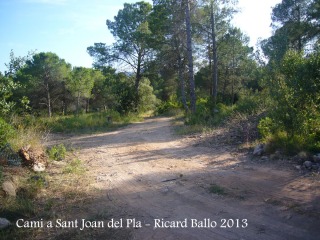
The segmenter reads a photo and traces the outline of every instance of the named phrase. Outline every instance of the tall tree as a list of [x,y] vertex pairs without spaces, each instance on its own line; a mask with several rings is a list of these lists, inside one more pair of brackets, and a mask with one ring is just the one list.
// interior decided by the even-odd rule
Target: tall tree
[[113,108],[116,106],[116,102],[114,94],[112,90],[112,87],[116,84],[117,78],[116,69],[114,69],[110,67],[104,67],[99,69],[102,75],[96,79],[95,78],[94,85],[92,91],[92,98],[91,103],[92,107],[98,110],[102,109],[106,110],[108,108]]
[[94,79],[93,74],[94,74],[92,69],[90,69],[82,67],[75,67],[72,71],[72,75],[67,83],[67,87],[71,92],[74,97],[76,97],[76,111],[77,115],[79,114],[80,102],[81,98],[87,98],[87,99],[91,97],[91,92],[94,85]]
[[33,105],[42,104],[47,107],[48,116],[51,117],[53,105],[57,99],[58,100],[61,95],[62,86],[62,82],[66,80],[69,75],[71,69],[71,65],[66,63],[64,59],[60,59],[56,54],[49,52],[41,52],[41,53],[33,55],[32,59],[26,61],[25,67],[21,69],[21,74],[20,78],[27,87],[27,91],[31,100]]
[[200,10],[202,13],[199,23],[198,27],[200,32],[202,32],[203,40],[209,46],[207,47],[208,51],[207,56],[209,61],[209,65],[211,70],[212,85],[211,89],[211,93],[213,100],[215,106],[217,100],[219,76],[218,72],[219,64],[218,62],[220,57],[219,50],[218,42],[222,39],[227,32],[230,27],[230,22],[232,18],[234,13],[236,13],[236,9],[235,7],[238,1],[236,0],[201,0],[201,6]]
[[114,17],[114,21],[107,20],[107,24],[108,28],[116,39],[116,41],[111,47],[103,43],[95,43],[94,46],[88,47],[88,53],[95,58],[95,65],[98,66],[114,63],[124,64],[126,67],[130,67],[135,73],[135,92],[138,97],[138,89],[146,64],[151,57],[151,48],[149,48],[148,43],[151,33],[149,29],[148,17],[152,10],[152,6],[148,3],[144,2],[136,2],[138,3],[131,4],[125,3],[123,9],[118,12],[117,16]]
[[275,29],[279,29],[282,28],[286,33],[288,40],[289,48],[300,51],[302,51],[306,43],[310,40],[309,33],[311,29],[311,25],[308,19],[308,14],[310,5],[314,0],[282,0],[282,2],[278,4],[273,8],[272,13],[271,20],[272,18],[272,24]]
[[153,48],[157,51],[156,59],[158,67],[158,71],[164,79],[165,83],[167,83],[166,89],[171,89],[167,85],[174,86],[172,79],[178,78],[180,89],[178,93],[181,101],[186,111],[188,109],[187,105],[185,72],[187,63],[186,45],[185,12],[181,0],[153,0],[154,7],[151,16],[150,27],[153,34]]
[[[229,104],[235,103],[241,89],[245,87],[248,82],[253,81],[252,72],[257,68],[252,57],[252,48],[248,47],[249,42],[249,38],[240,31],[240,29],[234,27],[230,27],[223,37],[217,42],[219,55],[218,70],[218,74],[220,83],[218,88],[219,100]],[[210,65],[204,65],[196,75],[196,82],[198,87],[207,95],[211,84],[212,83],[211,74],[212,69]]]
[[192,49],[193,51],[192,44],[191,23],[190,8],[190,4],[189,0],[184,0],[184,5],[186,14],[185,15],[186,26],[187,44],[188,67],[189,79],[190,91],[190,95],[191,109],[192,113],[195,113],[196,109],[196,99],[195,86],[194,75],[193,62],[193,58]]

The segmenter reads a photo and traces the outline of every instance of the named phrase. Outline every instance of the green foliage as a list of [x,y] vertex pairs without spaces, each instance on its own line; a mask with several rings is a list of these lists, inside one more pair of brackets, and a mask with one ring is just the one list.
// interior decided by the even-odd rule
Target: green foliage
[[234,113],[234,110],[232,106],[228,106],[221,103],[218,103],[214,111],[213,103],[210,98],[200,98],[197,102],[197,109],[195,114],[193,114],[187,113],[185,123],[188,125],[195,125],[199,124],[203,126],[215,126],[220,124],[226,119]]
[[9,100],[13,93],[13,91],[19,87],[20,86],[11,79],[13,78],[3,76],[0,71],[0,116],[6,115],[7,114],[12,111],[15,105],[15,102]]
[[54,103],[59,102],[58,99],[62,101],[64,100],[62,99],[64,88],[64,82],[69,76],[71,69],[71,65],[66,63],[65,60],[59,58],[56,54],[49,52],[41,52],[41,53],[33,55],[32,59],[26,61],[26,66],[20,70],[19,73],[18,79],[25,88],[25,92],[30,100],[31,105],[35,108],[39,108],[45,105],[48,112],[48,116],[51,117],[52,115],[52,111],[54,107]]
[[[82,114],[78,116],[71,115],[67,116],[54,117],[50,119],[48,118],[43,119],[44,124],[46,124],[50,130],[54,132],[73,133],[81,133],[98,131],[114,129],[115,128],[132,122],[141,120],[138,114],[129,113],[125,115],[121,115],[116,111],[109,110],[104,112],[98,113],[94,113]],[[108,117],[111,117],[112,122],[108,122]]]
[[197,124],[206,125],[210,119],[212,115],[211,111],[213,110],[209,101],[208,98],[200,98],[197,100],[196,107],[196,112],[193,114],[189,113],[186,119],[186,124],[189,125],[193,125]]
[[64,145],[62,144],[58,144],[60,145],[56,145],[47,150],[47,152],[49,156],[49,158],[56,161],[60,161],[65,159],[66,153],[67,151]]
[[168,101],[164,101],[162,102],[157,106],[156,113],[162,115],[160,114],[165,114],[172,115],[170,114],[177,112],[175,111],[182,108],[181,104],[178,100],[176,95],[175,94],[170,96]]
[[234,106],[234,110],[240,113],[251,115],[254,114],[260,114],[260,113],[265,111],[271,106],[273,102],[269,94],[266,90],[253,92],[252,90],[244,89],[240,92],[239,99]]
[[152,86],[150,85],[150,81],[146,78],[142,78],[139,87],[138,96],[136,95],[135,90],[135,84],[133,78],[129,78],[125,76],[119,77],[119,81],[113,83],[112,90],[113,97],[115,100],[115,107],[114,105],[115,110],[122,114],[126,115],[131,112],[135,112],[142,113],[151,110],[155,109],[158,102],[157,98],[154,94]]
[[211,184],[211,186],[209,188],[210,193],[211,193],[219,195],[226,195],[226,192],[224,188],[216,184]]
[[259,132],[263,139],[268,139],[274,132],[275,127],[273,122],[271,118],[269,117],[265,117],[267,118],[264,118],[259,121],[258,128]]
[[[109,46],[103,43],[96,43],[92,46],[87,48],[88,52],[94,59],[94,66],[100,68],[107,65],[118,63],[126,65],[130,68],[134,69],[135,75],[133,90],[135,91],[129,90],[130,86],[125,85],[124,93],[125,92],[128,98],[122,98],[120,104],[126,108],[124,110],[127,114],[127,110],[131,108],[131,103],[137,108],[140,83],[148,59],[151,53],[148,43],[151,33],[149,29],[148,16],[152,10],[152,5],[149,3],[141,1],[136,3],[131,4],[125,3],[123,9],[118,12],[117,16],[114,17],[114,21],[107,20],[107,24],[108,28],[117,41],[113,45]],[[133,94],[129,94],[129,91]]]
[[158,101],[155,95],[154,96],[153,88],[150,84],[150,83],[149,79],[145,78],[143,78],[140,83],[139,90],[139,91],[138,112],[141,113],[146,112],[150,110],[154,110],[155,109],[158,102]]
[[13,127],[4,120],[5,119],[0,118],[0,147],[1,147],[8,143],[9,139],[13,137],[16,133]]
[[119,82],[115,83],[112,90],[116,100],[116,103],[115,110],[122,114],[126,114],[135,110],[137,101],[135,91],[134,83],[133,79],[121,78]]
[[80,100],[84,98],[88,99],[91,98],[91,93],[94,86],[94,82],[97,78],[101,78],[104,76],[101,76],[101,72],[97,71],[95,71],[92,69],[81,67],[74,67],[72,71],[71,77],[66,81],[66,84],[67,88],[76,99],[76,113],[79,114],[80,106]]
[[35,116],[31,115],[17,116],[19,115],[13,115],[10,120],[12,127],[14,127],[16,134],[12,135],[11,136],[7,141],[11,144],[10,145],[14,151],[18,151],[21,147],[25,146],[30,145],[35,148],[42,148],[42,141],[43,135],[47,132],[47,128],[46,123],[41,120],[40,118],[36,118]]
[[85,172],[85,168],[84,168],[80,159],[74,159],[70,162],[69,162],[67,166],[63,169],[63,173],[68,174],[83,174]]
[[[277,143],[280,146],[292,150],[295,146],[297,150],[303,148],[307,150],[319,151],[320,135],[320,74],[318,70],[320,67],[320,56],[317,52],[306,57],[299,53],[290,51],[284,57],[279,70],[270,84],[271,94],[274,100],[274,104],[269,114],[269,118],[263,120],[259,125],[261,133],[265,137],[271,134],[272,141]],[[266,134],[269,130],[270,134]]]

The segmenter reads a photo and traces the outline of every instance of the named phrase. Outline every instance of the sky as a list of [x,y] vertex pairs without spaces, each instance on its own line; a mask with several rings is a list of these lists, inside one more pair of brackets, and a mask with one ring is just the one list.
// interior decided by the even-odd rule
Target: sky
[[[9,57],[11,49],[14,51],[15,56],[26,56],[29,51],[44,52],[51,52],[56,53],[59,57],[64,59],[73,66],[77,66],[92,67],[92,59],[86,51],[87,47],[91,46],[96,42],[102,42],[110,44],[114,41],[112,35],[108,30],[106,24],[107,19],[113,20],[113,18],[123,6],[124,3],[134,3],[139,0],[0,0],[0,70],[3,74],[6,69],[5,64],[9,62]],[[280,0],[239,0],[239,7],[242,11],[234,17],[233,25],[238,27],[251,38],[250,45],[255,46],[258,38],[268,38],[271,34],[270,21],[271,7],[282,1]],[[152,3],[152,0],[146,0],[144,1]]]

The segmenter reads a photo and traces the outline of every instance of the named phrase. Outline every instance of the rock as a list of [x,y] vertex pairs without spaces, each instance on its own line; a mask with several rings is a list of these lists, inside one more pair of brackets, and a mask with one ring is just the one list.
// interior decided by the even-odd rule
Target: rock
[[304,162],[309,161],[309,157],[307,153],[303,151],[301,152],[292,158],[292,160],[296,162],[297,163],[302,165]]
[[300,151],[298,155],[301,159],[308,160],[309,157],[307,152],[301,151],[301,153]]
[[271,154],[270,157],[271,160],[278,160],[278,156],[275,154]]
[[313,161],[316,163],[320,163],[320,153],[317,154],[313,156]]
[[296,165],[295,168],[300,171],[301,170],[301,166],[300,165]]
[[253,155],[257,156],[261,156],[263,154],[264,150],[264,145],[262,144],[260,144],[256,146],[253,152]]
[[9,227],[11,225],[10,221],[5,218],[0,218],[0,229],[3,229]]
[[281,152],[280,151],[276,151],[276,152],[270,155],[270,159],[273,160],[278,160],[282,158],[283,157]]
[[44,164],[45,163],[37,162],[35,164],[34,162],[33,168],[32,166],[33,171],[37,172],[41,172],[45,171],[46,168]]
[[313,165],[311,161],[305,161],[303,164],[304,167],[308,169],[311,169],[312,165]]
[[3,182],[2,187],[3,191],[5,192],[7,196],[16,197],[16,187],[12,181],[7,180]]
[[302,165],[304,161],[300,159],[298,155],[297,155],[293,157],[292,158],[292,159],[295,163],[300,164]]

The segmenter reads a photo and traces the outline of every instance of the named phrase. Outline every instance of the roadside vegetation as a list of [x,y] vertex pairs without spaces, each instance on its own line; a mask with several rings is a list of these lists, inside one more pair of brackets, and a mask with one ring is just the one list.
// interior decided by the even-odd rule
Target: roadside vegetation
[[[270,153],[280,150],[287,154],[296,154],[303,150],[313,154],[320,152],[320,90],[319,1],[313,0],[290,1],[284,0],[273,8],[272,15],[273,35],[268,39],[262,40],[255,51],[249,44],[249,38],[238,28],[230,23],[236,8],[235,1],[178,1],[162,0],[154,1],[154,5],[144,2],[126,4],[113,20],[107,20],[107,26],[117,41],[109,46],[103,43],[96,43],[86,49],[94,61],[93,68],[75,67],[51,52],[31,52],[26,56],[17,58],[12,51],[4,73],[0,73],[0,183],[13,176],[18,176],[17,184],[19,190],[16,198],[7,198],[6,194],[0,193],[0,214],[15,219],[19,216],[45,218],[45,214],[55,214],[55,210],[63,208],[61,199],[69,196],[70,204],[78,204],[85,192],[76,185],[80,180],[79,176],[85,172],[80,159],[73,155],[62,145],[46,148],[43,144],[51,133],[76,134],[109,131],[133,122],[142,121],[144,114],[176,116],[177,133],[188,134],[199,132],[209,132],[219,126],[228,126],[238,129],[242,138],[249,144],[261,142],[266,144]],[[49,173],[36,174],[24,168],[14,168],[22,164],[18,151],[27,148],[42,149],[51,164],[63,162],[58,171],[58,177]],[[224,194],[223,190],[213,185],[210,192]],[[0,232],[0,238],[6,239],[11,230]],[[117,71],[114,66],[125,66],[126,71]],[[16,239],[25,235],[24,231],[18,230]],[[62,181],[71,181],[68,187]]]

